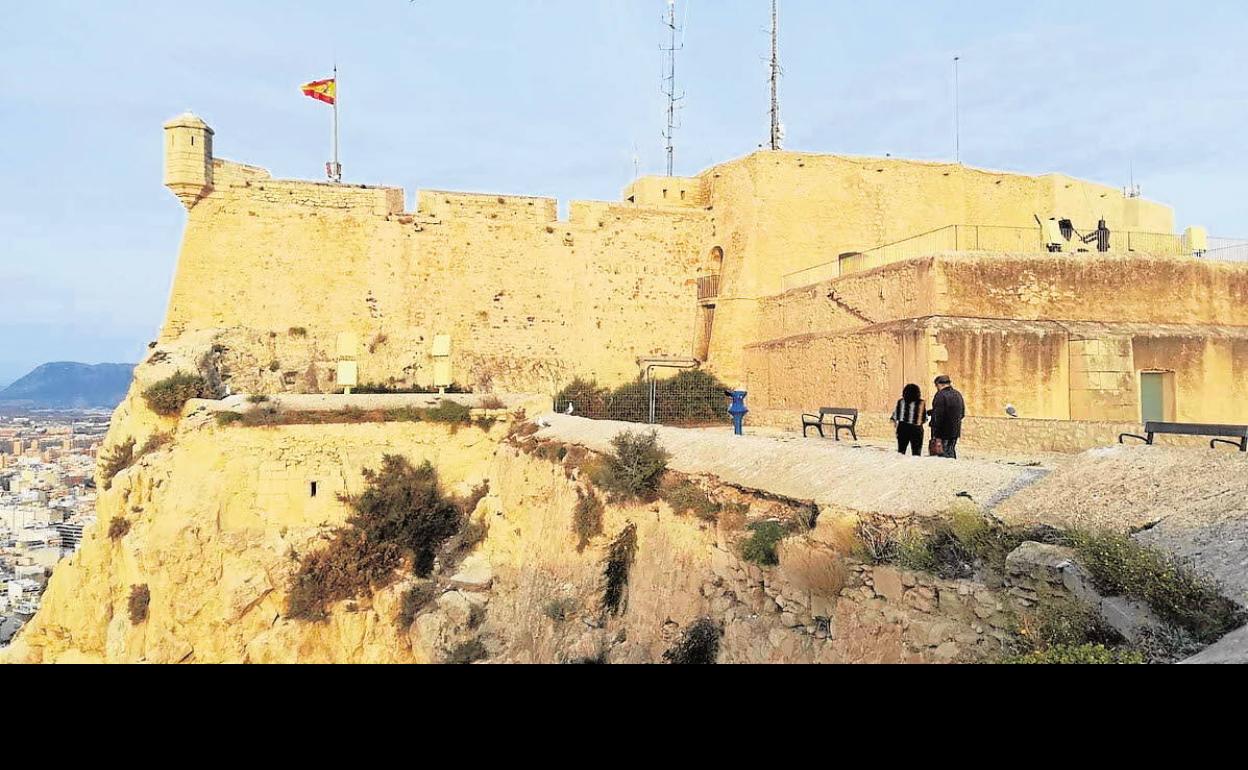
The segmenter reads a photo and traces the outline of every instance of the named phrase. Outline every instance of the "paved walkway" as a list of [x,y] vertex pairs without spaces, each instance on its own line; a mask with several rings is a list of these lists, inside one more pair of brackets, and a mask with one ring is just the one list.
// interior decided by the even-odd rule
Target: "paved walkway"
[[609,452],[611,440],[621,432],[655,430],[663,447],[671,454],[670,467],[685,474],[714,476],[730,485],[862,512],[897,516],[938,514],[948,510],[967,495],[978,504],[990,507],[1046,475],[1046,470],[978,460],[950,461],[941,459],[903,457],[890,450],[783,435],[750,435],[736,438],[729,429],[692,430],[601,421],[549,414],[538,422],[547,425],[538,436],[584,446],[596,452]]

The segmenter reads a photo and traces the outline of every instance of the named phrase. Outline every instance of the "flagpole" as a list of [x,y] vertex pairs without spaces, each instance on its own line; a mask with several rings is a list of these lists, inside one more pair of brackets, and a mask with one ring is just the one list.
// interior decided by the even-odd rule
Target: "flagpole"
[[339,126],[338,107],[339,95],[338,82],[338,69],[335,62],[334,69],[334,92],[333,115],[333,150],[334,162],[332,179],[337,183],[341,183],[341,166],[339,160]]

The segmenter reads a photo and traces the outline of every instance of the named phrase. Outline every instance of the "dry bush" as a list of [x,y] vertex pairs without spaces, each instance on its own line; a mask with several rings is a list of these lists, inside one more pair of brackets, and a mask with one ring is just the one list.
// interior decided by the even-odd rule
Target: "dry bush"
[[481,399],[480,406],[481,409],[494,411],[505,409],[506,405],[504,401],[496,395],[492,394],[488,394]]
[[435,470],[429,462],[417,467],[402,457],[387,455],[380,471],[365,470],[364,476],[369,486],[362,494],[348,500],[356,513],[348,520],[348,526],[337,530],[329,546],[302,559],[289,595],[287,617],[300,620],[321,621],[326,620],[328,604],[355,598],[394,583],[399,568],[408,565],[417,577],[428,578],[432,573],[438,553],[462,528],[463,516],[457,503],[442,493]]
[[736,532],[744,530],[746,526],[750,509],[748,505],[740,503],[725,505],[721,511],[718,518],[719,524],[723,531],[728,532]]
[[172,443],[173,439],[173,435],[170,431],[165,433],[156,433],[149,437],[137,454],[141,457],[160,450]]
[[99,472],[104,491],[111,489],[112,482],[116,475],[127,469],[136,462],[138,458],[135,453],[136,442],[133,438],[129,438],[101,455]]
[[182,409],[189,400],[199,398],[215,398],[215,392],[203,376],[179,372],[174,375],[154,384],[143,391],[143,398],[151,410],[161,416],[172,417],[180,416]]
[[111,520],[107,535],[110,540],[115,541],[122,539],[130,532],[132,525],[128,519],[122,517],[118,517]]
[[578,553],[583,552],[593,538],[603,534],[603,518],[605,509],[603,503],[595,492],[591,490],[587,492],[577,488],[578,502],[574,510],[573,521],[573,529],[578,541],[577,546]]
[[781,570],[791,583],[801,590],[822,596],[838,596],[849,580],[849,571],[842,556],[830,548],[820,546],[801,540],[790,540],[779,544],[778,549]]
[[148,618],[150,603],[150,591],[148,585],[133,585],[128,601],[128,615],[132,625],[139,625],[145,622]]

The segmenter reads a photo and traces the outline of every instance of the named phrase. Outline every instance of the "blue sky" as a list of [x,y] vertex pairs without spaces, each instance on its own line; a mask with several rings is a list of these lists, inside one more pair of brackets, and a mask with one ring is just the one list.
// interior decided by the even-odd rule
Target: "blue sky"
[[[215,126],[217,155],[267,167],[279,177],[319,178],[329,150],[329,109],[298,94],[297,86],[341,64],[343,161],[349,181],[432,188],[613,199],[632,176],[635,146],[644,173],[663,169],[659,44],[665,0],[388,0],[196,3],[40,0],[7,7],[0,51],[0,297],[0,383],[48,360],[136,361],[157,331],[167,298],[184,218],[178,202],[161,187],[161,122],[189,107]],[[1031,172],[1059,171],[1115,185],[1125,184],[1132,164],[1146,196],[1176,206],[1179,225],[1204,224],[1216,235],[1248,237],[1248,210],[1239,181],[1248,177],[1248,46],[1248,4],[1231,0],[1052,2],[783,0],[784,117],[789,149],[945,159],[953,157],[952,57],[962,55],[963,158],[968,164]],[[677,172],[686,174],[753,150],[767,137],[766,0],[680,0],[689,15],[679,79],[687,94],[678,140]]]

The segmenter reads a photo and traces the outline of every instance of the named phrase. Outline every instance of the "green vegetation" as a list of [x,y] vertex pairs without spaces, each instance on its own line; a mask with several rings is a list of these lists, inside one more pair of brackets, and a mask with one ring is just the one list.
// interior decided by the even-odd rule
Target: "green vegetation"
[[[728,388],[716,378],[702,370],[689,370],[669,379],[655,381],[656,419],[660,424],[686,426],[721,424],[729,420],[725,392]],[[577,378],[556,395],[556,411],[563,412],[571,403],[575,415],[591,419],[644,423],[649,421],[650,384],[643,380],[627,383],[613,390],[601,387],[594,381]]]
[[365,470],[367,488],[361,495],[348,500],[355,512],[345,527],[336,531],[328,547],[302,559],[289,596],[288,617],[309,621],[323,621],[329,604],[355,598],[392,584],[401,569],[408,568],[418,577],[427,578],[432,574],[437,555],[444,544],[461,531],[464,518],[460,506],[441,492],[436,473],[430,463],[415,467],[402,457],[387,455],[380,471]]
[[[1169,629],[1160,632],[1151,644],[1162,658],[1165,652],[1189,648],[1193,642],[1209,645],[1248,622],[1248,614],[1221,593],[1215,581],[1194,569],[1190,563],[1119,533],[1064,532],[1048,527],[1006,527],[969,508],[961,508],[935,524],[895,534],[885,534],[871,526],[859,525],[856,553],[870,563],[891,563],[908,570],[927,572],[948,579],[966,579],[982,568],[1003,575],[1007,556],[1027,541],[1074,548],[1078,563],[1088,571],[1098,592],[1106,596],[1122,596],[1145,603]],[[1056,648],[1081,654],[1100,648],[1112,650],[1124,641],[1086,609],[1071,603],[1041,607],[1020,621],[1020,636],[1040,654]]]
[[[407,386],[390,383],[369,383],[351,389],[353,393],[361,395],[432,395],[441,393],[438,387],[417,385]],[[473,389],[453,383],[445,389],[445,394],[458,395],[472,394]]]
[[269,396],[261,394],[248,396],[247,402],[254,405],[258,405],[266,403],[270,400]]
[[148,618],[151,597],[149,587],[145,585],[132,585],[128,603],[128,614],[130,622],[136,626],[145,622]]
[[110,540],[115,541],[123,539],[130,531],[132,527],[131,522],[127,519],[122,517],[118,517],[111,520],[107,535]]
[[784,525],[776,521],[762,521],[750,525],[748,529],[752,534],[742,547],[742,557],[749,562],[764,566],[776,566],[780,563],[777,547],[790,533]]
[[699,519],[709,522],[716,522],[723,507],[712,501],[698,485],[688,480],[669,475],[664,481],[659,490],[659,497],[667,503],[677,515],[692,514]]
[[[224,427],[235,426],[252,428],[298,425],[361,424],[398,422],[434,422],[453,426],[472,425],[473,421],[471,408],[451,401],[440,400],[435,407],[368,410],[351,407],[330,411],[283,411],[271,406],[253,409],[244,413],[220,412],[216,414],[217,424]],[[476,421],[486,430],[494,421]]]
[[101,455],[100,466],[100,478],[105,491],[110,490],[113,480],[118,474],[132,466],[138,459],[135,453],[136,442],[132,437],[124,442],[115,446]]
[[150,436],[139,451],[137,456],[142,457],[160,450],[172,443],[174,438],[171,432],[157,433]]
[[279,361],[273,359],[268,366],[268,370],[273,373],[280,371],[282,367]]
[[590,479],[598,487],[606,492],[612,502],[652,501],[657,499],[659,486],[667,469],[668,453],[659,445],[656,433],[640,434],[625,432],[616,436],[612,441],[613,453],[605,458],[605,462],[591,468]]
[[1047,649],[1005,659],[1002,663],[1014,665],[1139,665],[1147,662],[1140,652],[1120,649],[1110,649],[1102,645],[1094,644],[1085,644],[1077,646],[1059,645]]
[[199,398],[211,399],[217,396],[204,377],[179,371],[170,377],[154,384],[143,391],[143,397],[150,409],[159,415],[167,417],[178,417],[188,400]]
[[717,662],[723,631],[711,618],[702,618],[697,621],[684,632],[680,641],[664,654],[664,662],[675,665],[712,665]]
[[577,488],[578,501],[573,514],[573,530],[578,540],[577,549],[578,553],[583,552],[593,538],[603,534],[603,523],[604,505],[595,492],[591,490],[587,492]]
[[604,569],[604,578],[605,586],[603,600],[603,609],[605,613],[618,616],[623,611],[630,571],[635,558],[637,546],[637,528],[635,524],[629,524],[613,541],[610,546]]
[[1088,570],[1098,591],[1106,595],[1123,596],[1146,603],[1162,621],[1186,631],[1200,642],[1211,644],[1248,621],[1248,616],[1235,603],[1221,595],[1215,582],[1197,571],[1188,563],[1154,548],[1143,545],[1124,535],[1111,533],[1097,534],[1078,533],[1073,538],[1079,562]]

